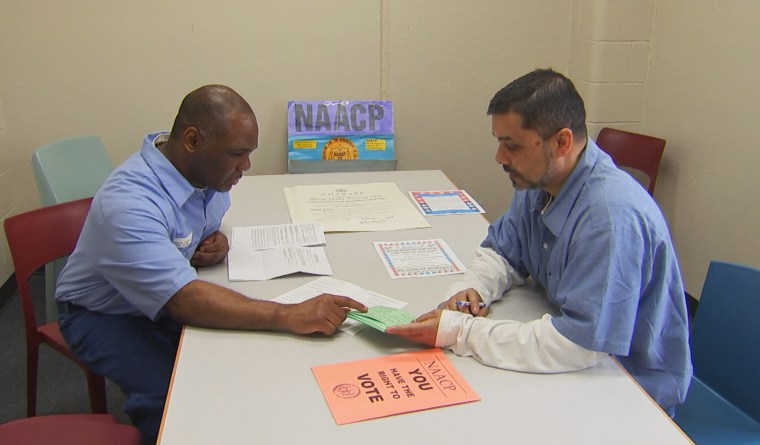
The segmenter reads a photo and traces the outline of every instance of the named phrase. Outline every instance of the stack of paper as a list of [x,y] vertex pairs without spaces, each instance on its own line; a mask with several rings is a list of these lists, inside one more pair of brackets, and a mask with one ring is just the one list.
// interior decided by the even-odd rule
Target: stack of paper
[[364,313],[354,310],[347,313],[347,317],[365,324],[384,333],[388,327],[412,322],[417,317],[400,309],[384,306],[368,307],[368,311]]
[[[325,293],[349,297],[365,305],[371,310],[375,307],[381,306],[391,309],[399,309],[407,305],[407,303],[363,288],[355,284],[330,277],[320,277],[304,285],[294,289],[273,299],[272,301],[287,304],[295,304]],[[344,332],[353,335],[364,329],[367,325],[348,317],[339,329]]]
[[302,224],[290,224],[238,227],[232,229],[231,249],[228,254],[228,273],[230,281],[263,280],[298,272],[320,275],[329,275],[333,273],[323,247],[313,247],[325,243],[324,231],[319,223],[304,223]]

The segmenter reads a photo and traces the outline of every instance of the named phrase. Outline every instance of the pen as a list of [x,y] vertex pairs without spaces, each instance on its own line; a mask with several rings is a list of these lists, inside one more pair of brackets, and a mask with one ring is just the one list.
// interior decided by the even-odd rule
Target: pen
[[[471,303],[468,301],[457,301],[456,304],[458,306],[471,306]],[[482,302],[478,303],[479,308],[480,307],[486,307],[487,305],[486,303]]]

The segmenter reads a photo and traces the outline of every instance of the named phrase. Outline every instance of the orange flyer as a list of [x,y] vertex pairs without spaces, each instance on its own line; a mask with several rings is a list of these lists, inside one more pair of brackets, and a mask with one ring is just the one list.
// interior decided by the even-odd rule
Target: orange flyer
[[312,370],[337,424],[344,424],[410,412],[476,401],[481,399],[454,368],[440,349],[435,348],[416,352],[399,354],[349,362],[311,367]]

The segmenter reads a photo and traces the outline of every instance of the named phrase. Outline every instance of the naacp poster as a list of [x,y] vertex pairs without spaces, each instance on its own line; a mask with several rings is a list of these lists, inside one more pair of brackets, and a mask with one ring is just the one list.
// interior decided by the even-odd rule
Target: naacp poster
[[394,160],[393,114],[391,101],[288,101],[288,160]]
[[437,348],[425,350],[342,363],[312,367],[312,371],[337,424],[341,425],[371,419],[470,402],[479,401],[479,397],[451,364],[443,352]]

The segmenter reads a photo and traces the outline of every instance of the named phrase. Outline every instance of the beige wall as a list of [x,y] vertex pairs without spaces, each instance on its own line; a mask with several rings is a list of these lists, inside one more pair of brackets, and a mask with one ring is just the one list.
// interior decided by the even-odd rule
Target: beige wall
[[760,268],[760,206],[755,195],[760,187],[760,176],[756,171],[760,163],[760,147],[751,136],[760,126],[760,88],[758,84],[760,73],[760,1],[661,0],[656,3],[650,71],[640,130],[668,139],[658,177],[655,195],[669,221],[689,292],[699,295],[710,259],[717,259],[745,264]]
[[[5,146],[12,148],[0,168],[0,179],[17,188],[10,194],[4,186],[0,209],[11,207],[15,213],[39,206],[29,158],[36,147],[57,139],[84,134],[99,134],[116,164],[138,149],[144,132],[169,128],[181,98],[194,87],[213,82],[229,84],[250,101],[257,113],[261,129],[260,148],[254,155],[252,174],[276,174],[286,172],[286,102],[290,99],[393,99],[399,169],[441,169],[484,204],[492,218],[507,207],[512,193],[511,187],[493,160],[494,147],[485,108],[493,93],[513,78],[539,65],[566,69],[571,1],[544,0],[529,2],[495,0],[466,5],[459,1],[270,1],[205,2],[199,1],[165,1],[103,2],[91,0],[13,2],[0,0],[0,93],[6,112]],[[0,280],[12,272],[0,262]],[[542,33],[534,32],[540,22]]]
[[407,170],[433,168],[442,170],[457,184],[471,193],[487,210],[489,219],[494,219],[508,207],[513,191],[510,182],[494,159],[497,144],[491,133],[490,119],[486,114],[488,102],[497,91],[515,78],[537,67],[551,67],[566,72],[568,58],[572,3],[553,0],[509,1],[502,0],[465,2],[459,0],[435,1],[391,1],[390,34],[389,93],[394,102],[396,140],[398,149],[399,168]]
[[573,6],[572,46],[569,69],[569,75],[584,99],[587,112],[587,126],[590,137],[595,138],[601,128],[607,126],[635,132],[639,131],[649,69],[651,32],[654,18],[654,0],[574,0]]
[[[738,0],[598,0],[360,1],[163,1],[103,2],[88,0],[57,2],[0,0],[0,207],[1,216],[37,207],[38,199],[29,164],[33,148],[57,139],[84,134],[99,134],[116,164],[138,149],[143,133],[169,127],[182,96],[201,84],[216,82],[231,85],[253,104],[261,126],[260,150],[254,155],[252,174],[273,174],[286,172],[285,103],[290,99],[391,99],[394,103],[399,169],[440,169],[479,200],[494,219],[511,200],[512,187],[493,160],[495,147],[485,109],[493,93],[511,80],[535,67],[549,66],[572,75],[588,100],[593,134],[597,123],[616,122],[668,140],[655,195],[671,225],[689,290],[698,295],[708,260],[715,257],[760,266],[754,232],[760,213],[751,196],[758,177],[739,168],[759,161],[746,131],[758,123],[758,89],[752,86],[760,65],[758,58],[760,3]],[[628,77],[611,83],[636,84],[626,99],[609,92],[609,75]],[[11,273],[4,244],[0,242],[0,282]],[[721,223],[736,212],[729,240]],[[619,119],[620,108],[630,113]]]
[[[0,96],[0,201],[0,218],[3,219],[14,211],[16,204],[15,177],[11,171],[11,156],[9,144],[7,142],[7,133],[5,129],[5,121],[2,100],[2,96]],[[13,270],[6,243],[4,241],[4,233],[0,237],[0,285],[5,282]]]

